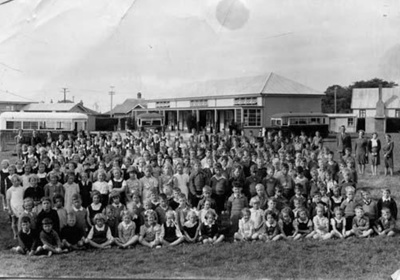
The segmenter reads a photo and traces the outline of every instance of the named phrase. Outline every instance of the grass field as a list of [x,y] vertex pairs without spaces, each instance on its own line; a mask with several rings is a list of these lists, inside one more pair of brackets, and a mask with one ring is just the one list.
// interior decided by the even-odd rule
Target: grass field
[[[146,249],[139,246],[131,250],[110,249],[103,251],[91,250],[50,257],[29,257],[12,254],[9,249],[16,244],[13,239],[7,216],[0,211],[0,276],[63,277],[96,277],[163,278],[167,277],[186,278],[233,278],[248,279],[261,278],[280,279],[284,278],[299,279],[389,279],[391,274],[400,268],[400,233],[393,238],[372,238],[364,240],[351,238],[341,241],[336,240],[320,241],[279,242],[273,243],[224,243],[216,246],[194,245],[182,245],[176,248]],[[392,194],[400,206],[399,171],[393,177],[372,177],[369,173],[359,179],[359,189],[366,188],[370,189],[374,198],[379,198],[381,189],[388,187],[392,190]],[[395,163],[400,161],[400,148],[395,146]],[[399,143],[400,135],[394,135],[395,145]],[[11,156],[9,152],[2,154],[2,158]],[[332,138],[329,146],[333,147]],[[399,170],[398,163],[395,170]]]

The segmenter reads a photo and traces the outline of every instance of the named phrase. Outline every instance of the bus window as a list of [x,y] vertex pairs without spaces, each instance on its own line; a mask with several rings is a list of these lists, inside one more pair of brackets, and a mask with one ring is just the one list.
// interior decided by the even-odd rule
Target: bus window
[[153,120],[153,125],[156,126],[161,126],[162,124],[161,125],[161,120]]
[[6,129],[21,129],[21,122],[19,121],[6,121]]
[[23,124],[23,129],[28,129],[26,130],[34,129],[38,129],[38,122],[34,122],[24,121]]
[[56,129],[59,130],[70,130],[72,129],[72,125],[71,122],[67,122],[63,121],[65,122],[57,122]]
[[141,125],[144,126],[151,126],[151,122],[152,124],[151,120],[142,120],[142,121]]
[[282,118],[282,125],[287,126],[288,124],[288,118]]

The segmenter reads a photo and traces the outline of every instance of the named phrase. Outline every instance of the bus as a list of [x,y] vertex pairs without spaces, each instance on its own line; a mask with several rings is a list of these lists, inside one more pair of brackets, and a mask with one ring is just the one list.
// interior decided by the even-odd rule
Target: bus
[[273,129],[282,130],[283,132],[288,134],[292,132],[299,135],[301,131],[304,131],[306,135],[310,136],[314,135],[316,131],[319,131],[322,137],[327,137],[329,133],[329,119],[328,115],[321,113],[293,113],[279,113],[271,116],[271,126]]
[[55,136],[64,133],[76,133],[82,130],[87,130],[88,116],[82,113],[62,112],[4,112],[0,114],[0,150],[4,150],[5,146],[16,143],[14,139],[19,130],[23,130],[25,135],[31,135],[32,131],[36,130],[40,135],[50,131]]
[[144,113],[142,114],[141,114],[136,117],[137,121],[137,127],[139,130],[152,129],[160,131],[163,131],[164,127],[164,116],[160,114],[156,113]]

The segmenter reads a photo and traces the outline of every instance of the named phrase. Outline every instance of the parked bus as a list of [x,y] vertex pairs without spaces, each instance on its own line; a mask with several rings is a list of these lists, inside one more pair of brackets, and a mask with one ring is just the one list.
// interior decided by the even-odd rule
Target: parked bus
[[321,113],[279,113],[271,116],[271,126],[272,128],[281,130],[285,133],[293,132],[296,134],[300,134],[301,131],[303,131],[310,136],[314,135],[316,131],[319,131],[322,137],[327,137],[329,133],[329,120],[328,115]]
[[137,128],[140,130],[148,129],[152,129],[162,131],[164,128],[164,116],[160,114],[156,113],[144,113],[137,116]]
[[56,112],[47,112],[43,113],[37,112],[5,112],[0,115],[0,150],[4,150],[6,145],[15,144],[15,140],[14,139],[19,130],[22,129],[25,135],[31,135],[32,130],[37,130],[40,135],[41,135],[49,131],[55,136],[62,133],[76,133],[82,130],[87,130],[88,116],[82,113]]

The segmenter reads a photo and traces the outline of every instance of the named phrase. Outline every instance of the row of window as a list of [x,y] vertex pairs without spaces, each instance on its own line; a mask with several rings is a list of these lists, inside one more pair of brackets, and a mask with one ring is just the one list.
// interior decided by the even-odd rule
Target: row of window
[[[234,101],[234,105],[237,106],[242,106],[257,105],[257,97],[248,97],[244,98],[235,98]],[[191,100],[190,103],[190,107],[208,107],[208,100],[206,99],[200,99],[198,100]],[[170,108],[170,101],[157,101],[156,104],[156,108]]]
[[[366,118],[366,110],[364,109],[360,109],[359,112],[359,118]],[[395,118],[400,118],[400,109],[396,109],[395,112]]]
[[[17,129],[32,130],[36,129],[41,130],[72,130],[72,122],[64,121],[39,121],[41,122],[35,121],[6,121],[6,129],[11,130],[19,130]],[[85,125],[81,122],[77,122],[77,129],[85,129]]]
[[235,98],[234,101],[234,105],[238,106],[245,105],[257,105],[257,97],[248,97],[244,98]]

